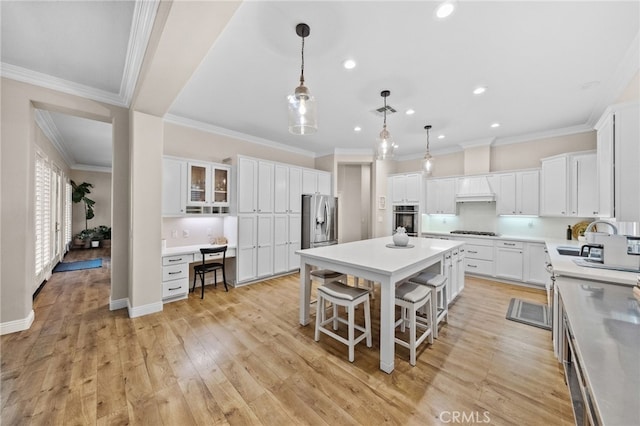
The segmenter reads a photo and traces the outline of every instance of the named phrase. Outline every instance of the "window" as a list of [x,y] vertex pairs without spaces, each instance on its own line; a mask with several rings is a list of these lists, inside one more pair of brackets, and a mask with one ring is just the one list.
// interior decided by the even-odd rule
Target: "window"
[[51,199],[50,190],[51,168],[42,153],[37,152],[35,166],[35,237],[35,273],[37,278],[41,274],[50,261],[50,233],[51,225],[50,220],[51,212],[50,199]]
[[72,239],[72,187],[70,183],[66,181],[65,188],[65,203],[64,208],[65,212],[64,219],[65,223],[64,230],[64,244],[69,246]]

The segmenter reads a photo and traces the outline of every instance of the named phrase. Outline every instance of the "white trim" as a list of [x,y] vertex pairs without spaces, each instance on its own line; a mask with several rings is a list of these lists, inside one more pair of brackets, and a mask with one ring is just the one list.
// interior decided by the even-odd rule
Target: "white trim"
[[594,130],[592,125],[585,123],[585,124],[556,129],[549,130],[517,136],[501,138],[496,140],[493,144],[493,146],[502,145],[506,145],[531,141],[555,137],[565,136],[574,134],[583,133]]
[[131,102],[152,30],[159,4],[159,0],[137,0],[135,3],[130,34],[122,79],[119,94],[124,103],[128,106]]
[[28,315],[28,316],[22,319],[10,321],[4,323],[0,323],[0,335],[4,335],[29,329],[34,322],[35,316],[33,308]]
[[109,306],[109,310],[112,311],[121,309],[126,308],[128,308],[128,298],[126,298],[122,299],[114,300],[110,299]]
[[35,109],[35,120],[38,125],[47,138],[50,140],[68,166],[70,167],[75,164],[75,160],[71,156],[65,148],[63,135],[61,135],[50,114],[49,111],[39,109]]
[[460,142],[458,145],[462,147],[463,151],[464,149],[473,148],[486,146],[490,146],[495,142],[496,138],[497,137],[488,137],[490,138],[485,138],[467,141]]
[[70,167],[73,170],[78,170],[94,172],[112,173],[112,167],[98,166],[91,165],[81,164],[76,163]]
[[129,317],[133,318],[163,311],[163,302],[157,302],[145,305],[134,307],[130,306],[130,302],[127,298],[127,306]]
[[305,150],[251,135],[205,123],[195,120],[181,117],[170,114],[166,114],[164,117],[164,121],[170,123],[184,126],[210,133],[231,137],[260,145],[271,147],[298,154],[314,158],[316,157],[316,153],[311,151]]
[[45,74],[2,62],[0,70],[0,75],[3,77],[50,89],[100,102],[123,107],[127,107],[125,101],[117,94],[94,88]]

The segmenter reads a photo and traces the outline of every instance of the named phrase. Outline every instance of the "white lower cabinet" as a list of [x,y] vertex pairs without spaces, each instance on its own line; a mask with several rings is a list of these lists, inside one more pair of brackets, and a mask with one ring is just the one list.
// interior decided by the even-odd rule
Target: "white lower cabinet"
[[445,271],[449,285],[447,297],[449,303],[453,301],[462,291],[464,287],[465,250],[465,246],[463,246],[453,250],[445,255]]
[[164,256],[162,259],[162,272],[163,280],[162,284],[163,292],[162,294],[163,302],[167,302],[187,298],[189,286],[189,263],[193,261],[193,255],[174,255],[172,256]]
[[239,215],[238,220],[237,275],[239,284],[259,278],[267,276],[273,275],[274,265],[274,231],[273,226],[274,220],[274,216],[270,214],[258,215]]
[[299,257],[295,252],[300,249],[301,215],[293,215],[283,214],[281,215],[274,215],[274,253],[273,257],[274,261],[273,274],[279,274],[284,273],[298,269],[300,264]]
[[495,249],[496,264],[495,273],[496,277],[517,281],[523,281],[523,249],[524,243],[515,241],[496,241],[496,251]]
[[274,249],[273,228],[273,215],[258,215],[257,224],[257,278],[273,275],[273,253]]
[[464,267],[464,271],[474,274],[493,276],[494,274],[494,244],[493,240],[475,239],[468,239],[465,248],[465,256],[463,260]]
[[528,283],[532,284],[545,285],[549,278],[549,274],[546,268],[546,263],[545,244],[541,243],[526,243],[524,249],[524,261],[523,280]]

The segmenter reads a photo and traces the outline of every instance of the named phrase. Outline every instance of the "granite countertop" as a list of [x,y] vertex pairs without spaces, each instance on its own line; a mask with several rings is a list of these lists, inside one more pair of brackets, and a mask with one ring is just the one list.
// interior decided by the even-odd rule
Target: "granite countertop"
[[640,406],[637,399],[640,394],[640,306],[633,296],[631,288],[603,282],[586,281],[574,278],[558,277],[556,282],[572,332],[575,338],[574,347],[582,367],[583,375],[591,394],[594,405],[604,425],[640,425]]

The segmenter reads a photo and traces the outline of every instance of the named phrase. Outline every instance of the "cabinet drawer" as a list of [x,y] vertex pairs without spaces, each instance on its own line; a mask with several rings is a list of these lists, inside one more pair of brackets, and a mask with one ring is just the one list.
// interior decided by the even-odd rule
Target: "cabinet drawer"
[[520,241],[503,241],[499,240],[497,241],[496,242],[496,247],[499,248],[523,249],[524,245],[524,243]]
[[175,280],[171,281],[163,282],[163,293],[162,297],[165,298],[172,297],[183,294],[187,294],[189,287],[189,281],[187,277],[183,279]]
[[465,253],[467,257],[473,259],[477,259],[491,261],[494,259],[494,248],[491,246],[480,245],[470,244],[465,244]]
[[185,254],[181,255],[165,256],[163,258],[163,266],[167,266],[172,265],[188,263],[193,262],[193,255],[191,254]]
[[186,264],[180,264],[168,266],[163,266],[163,281],[167,281],[181,279],[183,278],[188,279],[189,275],[189,267],[188,263]]
[[471,273],[476,274],[489,275],[493,275],[493,262],[491,261],[474,259],[470,259],[467,257],[464,262],[465,266],[465,271]]

